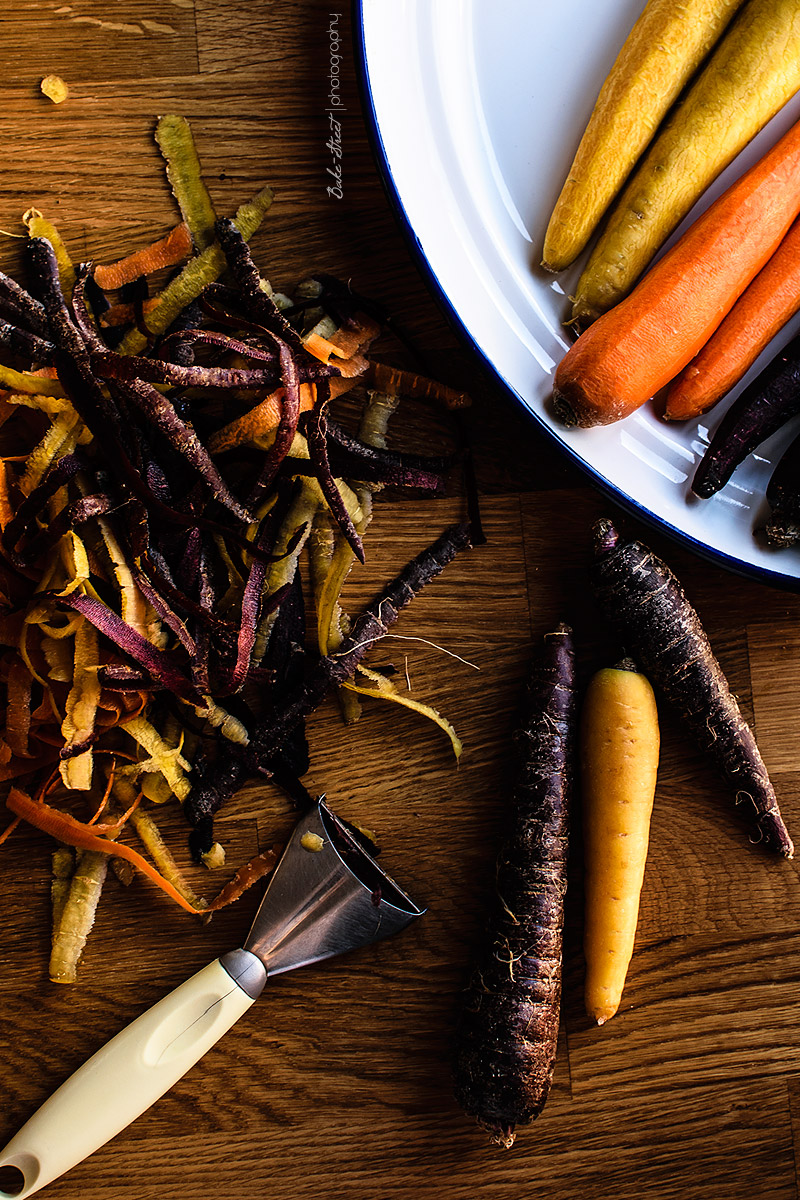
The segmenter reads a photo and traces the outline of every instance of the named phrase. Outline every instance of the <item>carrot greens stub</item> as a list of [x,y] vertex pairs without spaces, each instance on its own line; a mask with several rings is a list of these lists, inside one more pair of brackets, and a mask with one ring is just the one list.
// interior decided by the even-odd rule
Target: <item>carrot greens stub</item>
[[528,1124],[542,1112],[550,1090],[555,1063],[560,1011],[564,902],[567,880],[569,813],[574,773],[576,714],[575,668],[571,631],[563,625],[546,637],[531,673],[525,714],[515,740],[518,753],[518,774],[511,801],[510,826],[497,863],[497,894],[487,933],[485,948],[464,995],[457,1027],[454,1072],[455,1095],[462,1108],[489,1131],[492,1142],[510,1149],[518,1126]]

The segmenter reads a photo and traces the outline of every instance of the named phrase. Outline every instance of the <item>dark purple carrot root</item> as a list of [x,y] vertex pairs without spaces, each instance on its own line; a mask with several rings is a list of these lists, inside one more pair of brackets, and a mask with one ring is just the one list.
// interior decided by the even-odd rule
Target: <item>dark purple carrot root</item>
[[622,541],[611,520],[599,520],[593,528],[596,559],[591,569],[591,584],[598,607],[651,682],[674,707],[701,750],[708,755],[734,790],[735,803],[745,806],[757,832],[756,841],[789,859],[793,856],[793,844],[781,816],[775,793],[752,732],[742,715],[697,614],[670,568],[640,541]]
[[549,1093],[555,1064],[560,1010],[564,903],[567,881],[568,832],[575,743],[576,707],[574,654],[570,629],[562,625],[547,636],[532,669],[523,721],[515,739],[519,762],[508,833],[497,863],[497,898],[487,931],[486,948],[465,991],[456,1031],[454,1086],[457,1102],[489,1132],[493,1143],[509,1148],[513,1144],[516,1127],[528,1124],[541,1113]]
[[721,489],[730,479],[735,469],[764,441],[800,412],[800,337],[796,337],[759,375],[741,394],[726,412],[697,469],[691,486],[694,493],[701,498],[709,498]]
[[780,548],[795,544],[800,541],[800,436],[796,436],[778,462],[770,478],[766,491],[766,496],[771,512],[770,517],[765,526],[764,533],[770,545]]

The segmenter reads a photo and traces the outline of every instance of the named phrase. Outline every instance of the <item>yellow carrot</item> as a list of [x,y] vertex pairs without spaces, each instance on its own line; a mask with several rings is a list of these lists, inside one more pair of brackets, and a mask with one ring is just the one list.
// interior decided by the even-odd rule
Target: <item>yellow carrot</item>
[[600,1025],[612,1017],[618,1009],[633,951],[647,852],[660,746],[658,719],[652,687],[628,659],[616,667],[599,670],[589,683],[582,710],[581,729],[581,756],[585,854],[585,907],[584,952],[586,961],[585,1002],[587,1014]]
[[713,52],[697,79],[688,88],[630,177],[614,207],[576,287],[572,317],[581,329],[616,304],[627,294],[674,229],[717,176],[800,88],[800,6],[796,0],[755,0],[746,4]]
[[670,0],[649,0],[625,41],[601,89],[549,223],[545,239],[542,266],[551,271],[561,271],[579,256],[674,100],[705,57],[740,5],[742,0],[691,0],[679,5]]

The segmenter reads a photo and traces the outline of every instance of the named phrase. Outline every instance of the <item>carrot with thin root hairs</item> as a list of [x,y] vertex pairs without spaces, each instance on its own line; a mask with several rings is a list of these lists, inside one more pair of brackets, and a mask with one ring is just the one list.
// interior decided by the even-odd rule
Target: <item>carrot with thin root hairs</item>
[[162,238],[151,244],[136,251],[112,264],[98,264],[94,270],[95,282],[104,290],[114,290],[163,268],[176,265],[187,259],[193,252],[192,237],[186,222],[181,222]]
[[793,843],[782,819],[776,795],[752,732],[741,713],[696,612],[670,568],[643,543],[623,540],[610,520],[602,518],[593,528],[595,559],[591,571],[591,585],[598,607],[653,685],[673,707],[702,751],[706,753],[732,788],[737,806],[741,804],[755,830],[755,840],[787,858],[793,857]]
[[562,976],[562,935],[567,874],[569,808],[572,790],[576,708],[574,655],[571,632],[564,624],[546,636],[531,675],[523,724],[516,736],[519,764],[508,834],[497,863],[497,896],[488,928],[486,950],[465,992],[457,1029],[454,1074],[455,1095],[462,1108],[489,1131],[492,1142],[508,1149],[514,1143],[516,1126],[528,1124],[542,1112],[550,1090],[556,1057]]
[[576,341],[559,364],[555,374],[553,404],[556,415],[565,425],[585,427],[610,424],[631,414],[668,383],[695,357],[776,249],[800,211],[800,121],[768,153],[709,207],[651,270],[628,297],[597,320]]
[[656,700],[651,685],[629,658],[614,667],[599,670],[589,682],[581,712],[581,768],[584,833],[585,901],[584,951],[586,964],[585,1003],[588,1016],[601,1026],[618,1010],[633,951],[647,853],[660,750],[660,738]]
[[707,412],[736,386],[772,339],[800,309],[800,218],[794,223],[772,256],[738,300],[706,344],[668,388],[664,415],[667,420],[685,420]]

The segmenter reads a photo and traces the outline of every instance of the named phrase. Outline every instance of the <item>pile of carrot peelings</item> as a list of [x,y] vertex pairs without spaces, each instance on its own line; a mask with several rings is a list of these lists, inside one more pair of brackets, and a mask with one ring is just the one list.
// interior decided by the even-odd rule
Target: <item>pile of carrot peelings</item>
[[[417,555],[373,603],[352,619],[341,606],[342,588],[353,563],[365,561],[364,541],[377,493],[387,486],[441,496],[460,453],[422,457],[388,448],[387,424],[404,395],[458,411],[468,397],[431,380],[372,359],[372,345],[390,326],[378,308],[327,274],[305,280],[292,296],[275,292],[254,261],[248,244],[272,204],[266,187],[229,217],[215,212],[187,121],[167,115],[155,131],[179,211],[169,232],[114,263],[74,262],[56,227],[34,207],[25,212],[24,284],[0,273],[0,683],[5,690],[5,720],[0,735],[0,777],[9,819],[0,835],[10,848],[20,821],[54,838],[52,980],[73,981],[110,864],[124,881],[138,872],[189,913],[206,914],[232,901],[273,866],[272,850],[243,865],[213,900],[196,896],[158,829],[157,806],[169,800],[183,805],[194,860],[221,867],[225,852],[215,839],[214,815],[248,779],[270,779],[299,807],[311,801],[301,778],[309,767],[304,718],[331,692],[338,693],[345,721],[354,721],[363,695],[401,704],[437,722],[460,753],[460,742],[448,721],[362,661],[420,589],[474,540],[474,521],[455,525]],[[315,620],[307,630],[303,595],[314,596]]]

